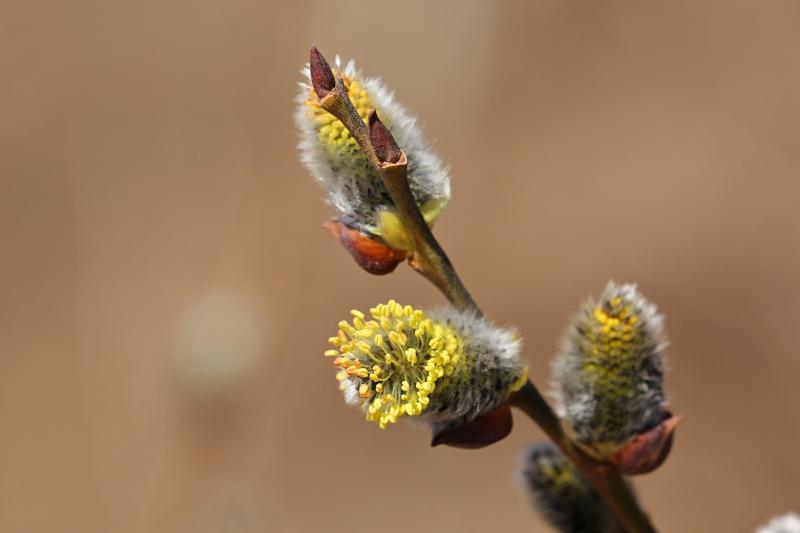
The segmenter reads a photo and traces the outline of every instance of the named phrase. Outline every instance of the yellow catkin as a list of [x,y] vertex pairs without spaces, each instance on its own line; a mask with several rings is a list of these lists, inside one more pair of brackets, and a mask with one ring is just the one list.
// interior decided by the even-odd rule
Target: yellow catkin
[[[318,98],[315,92],[310,88],[305,104],[309,109],[317,126],[318,137],[321,143],[325,148],[329,156],[336,157],[347,155],[351,156],[359,151],[358,144],[341,121],[320,107]],[[374,106],[365,88],[359,80],[343,74],[342,78],[349,97],[361,118],[366,122]]]
[[627,394],[626,383],[616,379],[611,379],[610,370],[611,360],[617,360],[618,364],[626,364],[627,360],[635,355],[643,342],[644,332],[640,325],[640,319],[633,305],[616,296],[603,305],[599,305],[593,309],[584,326],[584,348],[585,358],[581,367],[587,376],[592,376],[598,386],[602,385],[607,396],[612,398]]
[[419,416],[426,408],[440,378],[451,374],[464,361],[463,352],[464,342],[453,329],[443,324],[434,323],[420,310],[391,301],[370,309],[372,320],[367,320],[364,314],[353,310],[353,325],[343,321],[339,323],[340,333],[330,341],[338,349],[325,351],[326,355],[335,355],[334,365],[342,369],[336,377],[341,381],[351,379],[365,408],[367,419],[377,423],[382,429],[402,416]]

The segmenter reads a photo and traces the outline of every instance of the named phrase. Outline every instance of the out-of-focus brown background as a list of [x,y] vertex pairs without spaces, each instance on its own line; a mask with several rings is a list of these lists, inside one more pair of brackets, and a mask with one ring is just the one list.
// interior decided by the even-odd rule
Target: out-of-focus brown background
[[442,304],[442,297],[405,266],[387,278],[369,277],[319,227],[330,213],[297,157],[292,112],[299,72],[312,42],[327,54],[355,57],[368,73],[380,74],[422,121],[453,173],[454,199],[436,231],[472,292],[492,318],[521,328],[533,378],[544,387],[565,320],[588,294],[598,295],[608,279],[637,282],[668,316],[673,371],[667,379],[675,410],[687,414],[671,458],[658,472],[636,481],[641,497],[663,532],[750,531],[770,516],[800,506],[800,405],[798,337],[800,318],[800,217],[797,212],[800,159],[800,5],[793,1],[636,3],[600,1],[358,3],[354,2],[172,1],[162,2],[17,2],[3,7],[0,25],[0,530],[4,532],[118,532],[495,531],[546,531],[512,474],[520,451],[542,433],[521,417],[511,438],[480,452],[429,448],[427,432],[406,424],[381,432],[341,402],[329,361],[321,357],[327,339],[350,308],[365,308],[391,297],[419,306]]

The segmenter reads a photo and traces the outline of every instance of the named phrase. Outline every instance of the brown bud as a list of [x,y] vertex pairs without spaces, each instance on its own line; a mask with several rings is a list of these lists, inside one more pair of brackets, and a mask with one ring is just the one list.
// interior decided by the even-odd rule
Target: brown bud
[[509,405],[505,404],[499,408],[479,416],[465,424],[454,426],[448,424],[434,425],[434,429],[431,446],[437,446],[443,444],[458,448],[471,449],[483,448],[501,440],[510,434],[513,426],[513,421]]
[[322,98],[335,88],[335,78],[331,68],[325,59],[316,47],[312,46],[310,50],[310,74],[313,88],[320,99]]
[[376,155],[381,163],[396,163],[402,158],[402,151],[389,131],[382,123],[378,117],[374,109],[370,114],[368,121],[370,139]]
[[637,436],[623,448],[610,457],[610,460],[623,475],[635,475],[648,473],[659,467],[667,458],[671,450],[674,430],[682,419],[683,415],[670,416],[653,428]]
[[390,273],[407,257],[407,252],[389,247],[381,242],[357,229],[352,228],[337,220],[333,220],[322,224],[348,251],[359,265],[366,271],[375,275],[382,275]]

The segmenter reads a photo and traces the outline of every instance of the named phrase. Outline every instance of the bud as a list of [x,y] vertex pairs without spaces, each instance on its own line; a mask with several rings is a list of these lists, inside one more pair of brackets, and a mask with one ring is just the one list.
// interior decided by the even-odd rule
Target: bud
[[376,153],[378,160],[382,163],[395,163],[399,161],[402,156],[402,151],[397,144],[394,138],[378,117],[377,112],[373,110],[370,114],[368,123],[371,142]]
[[322,98],[335,88],[335,78],[332,70],[327,62],[315,46],[310,49],[310,60],[309,64],[310,76],[313,88],[319,98]]
[[434,426],[446,426],[451,431],[470,422],[483,423],[478,418],[502,407],[510,395],[526,381],[527,373],[520,360],[521,340],[514,332],[497,327],[484,318],[450,309],[435,310],[428,313],[390,300],[371,309],[371,320],[358,311],[352,311],[352,324],[345,321],[339,322],[339,333],[329,341],[337,348],[326,352],[339,370],[337,376],[348,403],[360,406],[366,413],[366,417],[383,428],[405,416],[424,421]]
[[337,211],[336,219],[368,238],[412,256],[414,248],[413,243],[401,222],[382,179],[342,122],[320,107],[318,100],[332,88],[329,73],[341,77],[349,98],[366,124],[372,111],[379,113],[369,124],[377,154],[385,162],[397,162],[402,147],[406,155],[409,185],[426,221],[431,225],[443,211],[450,199],[450,180],[448,172],[439,158],[431,149],[415,119],[395,98],[379,79],[363,77],[352,61],[342,67],[338,56],[331,69],[317,50],[312,48],[310,65],[303,71],[308,81],[301,83],[295,120],[299,130],[301,159],[318,183],[325,189],[328,203]]
[[525,454],[522,475],[532,495],[535,506],[555,529],[563,533],[624,533],[617,526],[602,499],[582,474],[567,457],[550,442],[533,445]]
[[398,264],[405,260],[407,255],[404,251],[386,246],[383,242],[341,222],[336,220],[327,222],[323,225],[344,247],[364,270],[375,275],[383,275],[393,272]]
[[653,428],[638,434],[627,444],[618,451],[611,455],[609,459],[617,468],[620,472],[626,475],[636,475],[649,473],[659,467],[667,459],[672,447],[674,430],[682,419],[683,415],[672,416],[666,409],[663,413],[664,420]]
[[774,518],[767,524],[757,529],[755,533],[800,533],[800,516],[796,513],[788,513],[788,514]]
[[457,419],[450,421],[445,421],[432,424],[433,433],[431,446],[446,445],[466,449],[475,449],[484,447],[503,439],[510,434],[513,426],[513,421],[509,404],[505,403],[495,410],[482,414],[467,422]]
[[565,428],[576,443],[597,458],[607,460],[613,457],[631,473],[640,473],[656,467],[655,463],[663,460],[662,451],[668,450],[675,421],[662,425],[671,415],[665,410],[666,400],[663,388],[663,350],[667,343],[663,328],[663,317],[657,313],[656,307],[643,298],[634,285],[617,285],[610,281],[599,301],[587,303],[568,329],[562,350],[554,364],[558,410],[565,423]]

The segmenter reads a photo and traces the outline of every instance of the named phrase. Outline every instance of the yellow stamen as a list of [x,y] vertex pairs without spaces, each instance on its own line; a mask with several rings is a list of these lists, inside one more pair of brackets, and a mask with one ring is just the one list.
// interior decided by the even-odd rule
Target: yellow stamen
[[426,319],[424,312],[391,300],[370,310],[373,319],[367,321],[365,316],[356,310],[352,311],[352,324],[340,322],[338,335],[329,339],[339,350],[329,350],[326,354],[338,353],[334,364],[343,370],[336,377],[341,381],[347,379],[353,382],[366,407],[366,418],[383,427],[395,422],[401,416],[419,416],[430,403],[430,395],[435,389],[439,379],[454,372],[457,364],[463,364],[463,342],[449,326]]

